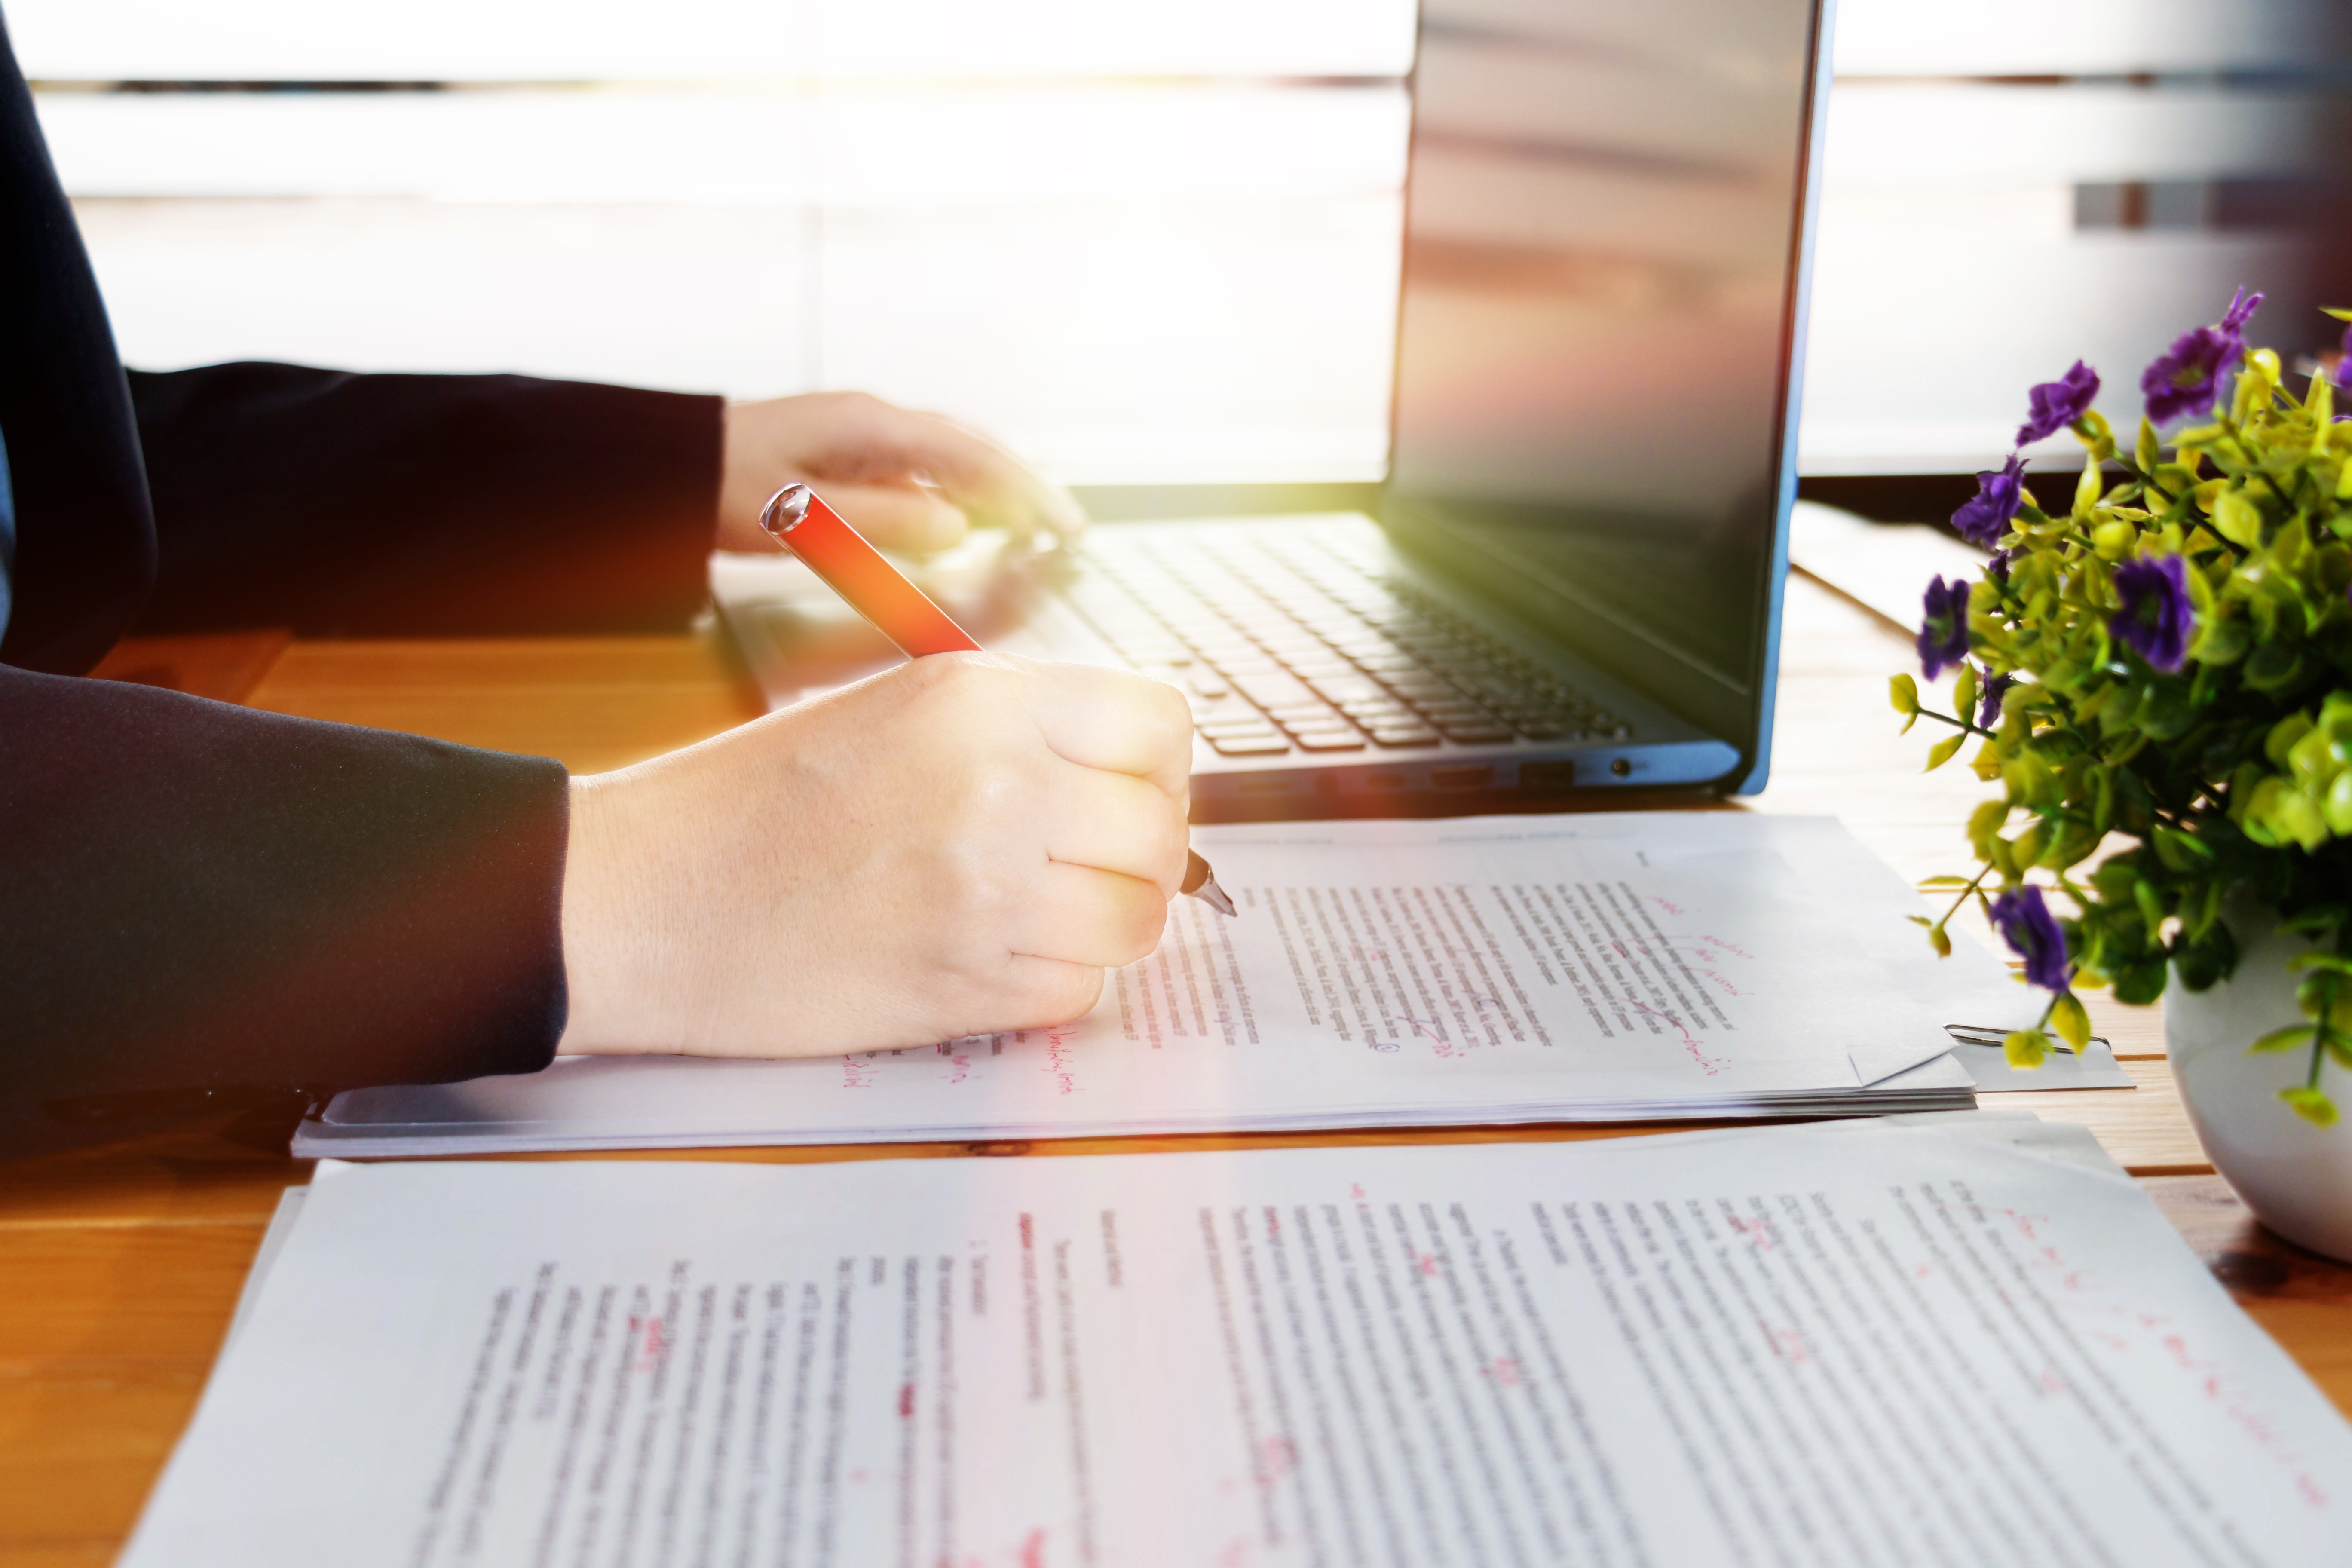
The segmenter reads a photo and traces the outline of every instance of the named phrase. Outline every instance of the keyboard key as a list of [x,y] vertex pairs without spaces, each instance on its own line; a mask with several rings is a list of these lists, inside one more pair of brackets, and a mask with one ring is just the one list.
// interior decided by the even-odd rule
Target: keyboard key
[[1488,713],[1476,704],[1455,700],[1421,703],[1415,705],[1422,717],[1429,721],[1442,725],[1450,723],[1491,722]]
[[1259,756],[1286,753],[1289,749],[1289,743],[1277,735],[1260,736],[1209,737],[1210,743],[1218,753],[1224,756]]
[[1383,747],[1399,748],[1435,745],[1439,740],[1438,732],[1426,727],[1417,726],[1394,726],[1375,728],[1371,733],[1372,741]]
[[1391,700],[1340,703],[1340,710],[1352,719],[1366,722],[1382,721],[1411,723],[1416,721],[1410,707]]
[[1351,730],[1346,731],[1330,730],[1300,733],[1294,737],[1301,750],[1311,752],[1330,752],[1362,750],[1365,744],[1364,737]]
[[1381,685],[1368,677],[1350,674],[1313,679],[1310,683],[1315,690],[1326,700],[1335,703],[1378,700],[1387,695]]
[[1234,682],[1235,689],[1259,707],[1268,709],[1308,704],[1318,700],[1318,695],[1305,683],[1286,674],[1235,676]]
[[1543,741],[1580,738],[1580,731],[1572,726],[1547,721],[1529,721],[1517,725],[1520,734],[1529,740]]
[[1487,722],[1486,724],[1441,725],[1446,738],[1462,743],[1498,743],[1510,742],[1515,738],[1514,731],[1507,727]]
[[1316,701],[1276,708],[1270,710],[1271,716],[1278,721],[1307,721],[1321,720],[1335,722],[1339,721],[1337,712],[1328,705]]
[[1245,712],[1233,716],[1196,721],[1196,726],[1202,732],[1213,738],[1223,736],[1269,735],[1275,732],[1274,725],[1256,714]]

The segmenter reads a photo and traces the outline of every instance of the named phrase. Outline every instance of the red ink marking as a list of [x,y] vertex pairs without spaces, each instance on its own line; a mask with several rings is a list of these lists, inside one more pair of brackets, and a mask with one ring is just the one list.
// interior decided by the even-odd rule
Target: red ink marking
[[1792,1366],[1809,1365],[1813,1359],[1807,1342],[1801,1331],[1791,1328],[1765,1326],[1768,1336],[1775,1351]]
[[1360,1184],[1351,1183],[1351,1194],[1353,1201],[1360,1203],[1367,1201],[1367,1195]]
[[2294,1483],[2299,1493],[2309,1505],[2317,1508],[2327,1508],[2330,1502],[2329,1496],[2309,1474],[2298,1474]]
[[1770,1222],[1766,1218],[1732,1215],[1727,1217],[1727,1222],[1733,1230],[1748,1239],[1758,1252],[1769,1252],[1775,1249],[1777,1238]]
[[1482,1371],[1500,1387],[1510,1388],[1520,1386],[1523,1381],[1522,1372],[1515,1359],[1508,1357],[1498,1357]]
[[659,1315],[642,1320],[644,1337],[639,1370],[649,1370],[659,1359],[665,1348],[664,1332],[664,1321]]
[[1295,1469],[1297,1463],[1297,1448],[1289,1437],[1277,1435],[1265,1439],[1261,1443],[1257,1479],[1261,1486],[1271,1486],[1284,1479]]
[[1278,1239],[1280,1233],[1280,1220],[1278,1213],[1270,1207],[1264,1211],[1268,1239]]
[[1649,896],[1653,901],[1670,913],[1678,917],[1687,912],[1681,907],[1664,896],[1653,894]]
[[1020,1549],[1020,1568],[1045,1568],[1045,1531],[1040,1528],[1033,1530],[1024,1542]]
[[899,1391],[898,1404],[898,1414],[901,1419],[909,1419],[914,1415],[915,1397],[915,1386],[911,1384],[903,1384]]
[[1070,1030],[1057,1027],[1045,1031],[1047,1063],[1044,1069],[1055,1079],[1059,1094],[1066,1095],[1075,1093],[1076,1087],[1070,1047]]
[[1437,1258],[1433,1255],[1415,1252],[1414,1257],[1414,1265],[1424,1277],[1435,1277],[1438,1272]]
[[1671,942],[1690,941],[1711,945],[1723,950],[1738,958],[1753,961],[1755,955],[1738,945],[1712,934],[1699,934],[1688,937],[1671,935],[1667,938]]
[[1727,1065],[1727,1058],[1708,1057],[1702,1048],[1702,1043],[1677,1017],[1650,1007],[1637,1000],[1631,1004],[1636,1010],[1663,1019],[1675,1029],[1680,1036],[1686,1052],[1706,1076],[1716,1076],[1721,1067]]
[[2041,1373],[2040,1382],[2043,1392],[2055,1395],[2065,1392],[2065,1385],[2056,1368],[2045,1365]]
[[851,1090],[873,1088],[877,1077],[876,1059],[872,1055],[843,1057],[844,1087]]

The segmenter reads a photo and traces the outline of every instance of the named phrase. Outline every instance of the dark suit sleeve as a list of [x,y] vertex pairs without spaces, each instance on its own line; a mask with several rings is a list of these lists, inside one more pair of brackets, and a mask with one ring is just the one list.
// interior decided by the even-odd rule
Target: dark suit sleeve
[[567,778],[561,764],[394,733],[279,716],[153,689],[0,668],[0,1102],[21,1107],[50,1100],[247,1084],[341,1086],[441,1080],[543,1067],[565,1021],[560,905],[567,818]]
[[0,558],[0,1156],[127,1130],[233,1086],[338,1088],[530,1070],[549,1061],[566,1014],[560,917],[569,792],[559,763],[218,705],[181,694],[81,678],[128,627],[262,625],[378,632],[676,625],[700,602],[719,462],[716,401],[504,377],[357,377],[282,366],[240,365],[140,378],[135,409],[92,276],[4,31],[0,33],[0,413],[16,538]]
[[704,604],[721,457],[719,399],[509,375],[362,375],[268,363],[129,375],[160,546],[154,589],[136,626],[143,632],[278,624],[316,635],[460,635],[682,628]]

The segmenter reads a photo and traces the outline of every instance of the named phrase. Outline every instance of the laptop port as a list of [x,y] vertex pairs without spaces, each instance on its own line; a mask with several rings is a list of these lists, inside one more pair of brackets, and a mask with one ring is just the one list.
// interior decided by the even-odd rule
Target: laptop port
[[1430,775],[1433,786],[1440,788],[1469,788],[1481,786],[1491,783],[1495,770],[1490,764],[1433,767]]
[[1528,790],[1551,792],[1570,790],[1576,783],[1575,765],[1572,761],[1527,762],[1518,767],[1518,781],[1521,787]]

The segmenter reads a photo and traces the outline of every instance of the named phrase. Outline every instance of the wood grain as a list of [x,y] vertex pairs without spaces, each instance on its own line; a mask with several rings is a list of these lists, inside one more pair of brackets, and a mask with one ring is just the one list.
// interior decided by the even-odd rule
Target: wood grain
[[763,705],[735,672],[714,640],[698,636],[587,638],[301,642],[289,648],[251,697],[252,705],[276,711],[419,733],[475,746],[553,757],[577,773],[618,768],[703,739],[760,715]]
[[[289,1121],[219,1115],[100,1148],[0,1168],[0,1566],[80,1568],[110,1561],[196,1400],[261,1233],[283,1187],[308,1180],[309,1165],[283,1154]],[[267,665],[250,700],[275,710],[415,731],[467,743],[549,754],[583,772],[624,765],[756,716],[760,705],[712,642],[684,637],[291,644]],[[1958,766],[1921,775],[1922,735],[1903,736],[1885,698],[1887,674],[1912,662],[1907,638],[1815,584],[1790,581],[1773,783],[1757,809],[1839,815],[1869,847],[1915,879],[1969,865],[1961,824],[1985,787]],[[2091,994],[2094,1025],[2115,1043],[2137,1087],[2124,1091],[2039,1091],[2000,1097],[1999,1105],[2084,1124],[2130,1170],[2210,1269],[2342,1407],[2352,1411],[2352,1271],[2268,1237],[2205,1162],[2184,1119],[2162,1049],[2160,1010],[2124,1008]],[[667,1152],[555,1157],[709,1159],[783,1163],[881,1158],[977,1158],[1379,1143],[1572,1141],[1672,1130],[1666,1126],[1541,1127]]]
[[244,702],[289,646],[292,634],[282,628],[260,628],[243,631],[127,637],[121,640],[89,673],[94,678],[154,686],[227,702]]

